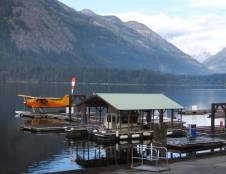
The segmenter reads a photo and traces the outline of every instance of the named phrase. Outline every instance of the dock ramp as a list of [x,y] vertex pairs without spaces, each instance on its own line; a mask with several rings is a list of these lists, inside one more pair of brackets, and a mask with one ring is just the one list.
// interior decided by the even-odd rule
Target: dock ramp
[[170,169],[168,165],[168,155],[167,157],[168,152],[166,148],[164,147],[153,146],[152,143],[150,146],[144,145],[137,145],[133,146],[133,148],[131,158],[132,156],[131,164],[131,168],[137,170],[147,171],[154,172],[158,172],[169,171]]

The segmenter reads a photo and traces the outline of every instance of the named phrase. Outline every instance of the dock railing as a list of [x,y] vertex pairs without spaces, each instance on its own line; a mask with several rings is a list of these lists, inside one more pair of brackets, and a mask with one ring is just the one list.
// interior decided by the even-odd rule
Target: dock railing
[[[137,169],[140,170],[146,170],[159,172],[162,171],[169,170],[168,163],[168,150],[164,147],[153,146],[152,143],[150,146],[144,145],[139,145],[133,146],[133,148],[131,152],[132,153],[131,156],[132,157],[131,162],[131,168]],[[140,165],[136,166],[134,164],[134,160],[140,160]],[[145,161],[154,162],[154,166],[153,164],[145,165],[144,163]],[[160,166],[159,160],[160,161],[164,161],[165,164]],[[134,154],[133,150],[136,150],[138,154],[136,157]]]

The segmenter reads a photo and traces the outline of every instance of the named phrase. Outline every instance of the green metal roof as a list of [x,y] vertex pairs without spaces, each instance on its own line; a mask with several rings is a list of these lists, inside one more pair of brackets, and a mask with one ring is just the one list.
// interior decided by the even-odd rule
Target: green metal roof
[[142,110],[161,109],[183,109],[183,106],[182,106],[174,101],[163,94],[136,94],[118,93],[96,93],[96,95],[115,108],[119,110]]

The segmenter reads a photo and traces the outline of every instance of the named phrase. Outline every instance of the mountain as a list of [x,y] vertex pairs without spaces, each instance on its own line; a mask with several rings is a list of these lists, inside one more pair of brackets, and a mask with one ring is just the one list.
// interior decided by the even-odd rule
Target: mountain
[[204,62],[205,65],[211,70],[217,73],[226,73],[226,48],[225,48],[219,52],[215,55],[212,56],[205,61]]
[[197,60],[202,63],[203,62],[208,59],[208,58],[212,56],[210,52],[206,51],[202,52],[199,52],[201,53],[190,55]]
[[99,69],[103,68],[108,69],[143,70],[148,70],[159,71],[164,73],[185,74],[204,74],[209,73],[207,68],[162,38],[157,34],[144,25],[133,21],[127,22],[123,22],[118,18],[114,16],[100,16],[87,9],[81,11],[77,11],[55,0],[0,0],[0,7],[0,79],[5,78],[19,79],[28,78],[32,76],[44,76],[47,71],[51,74],[58,73],[58,76],[62,77],[69,73],[73,74],[74,70],[82,72],[83,69]]

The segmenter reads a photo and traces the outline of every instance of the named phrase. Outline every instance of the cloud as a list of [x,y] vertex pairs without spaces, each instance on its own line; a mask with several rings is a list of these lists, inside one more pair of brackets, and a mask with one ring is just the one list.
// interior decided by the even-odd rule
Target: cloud
[[226,0],[191,0],[191,3],[193,7],[217,7],[222,8],[226,7]]
[[191,27],[192,24],[184,20],[179,17],[171,17],[163,13],[162,14],[152,15],[154,16],[147,15],[137,12],[129,12],[125,13],[119,13],[114,15],[118,16],[121,20],[126,21],[132,20],[137,21],[143,23],[150,27],[151,29],[164,35],[165,36],[169,34],[170,35],[176,35],[181,33],[182,32],[183,33],[189,29],[187,28],[191,28],[192,26]]
[[[170,16],[163,13],[155,15],[148,15],[138,12],[129,12],[125,13],[112,14],[118,16],[121,20],[126,21],[132,20],[140,22],[146,24],[150,28],[161,35],[164,38],[175,45],[183,51],[188,54],[193,55],[198,55],[204,52],[209,52],[210,54],[214,54],[221,50],[222,48],[226,47],[226,31],[225,33],[226,25],[226,16],[222,16],[214,14],[198,15],[193,15],[188,19],[182,18],[178,16]],[[198,59],[200,61],[204,61],[199,59]]]

